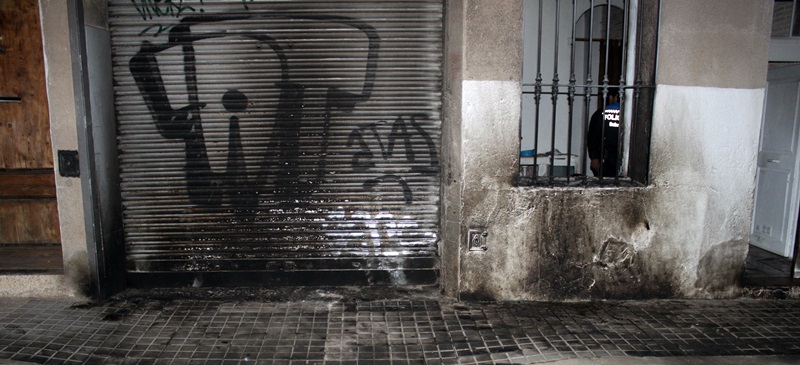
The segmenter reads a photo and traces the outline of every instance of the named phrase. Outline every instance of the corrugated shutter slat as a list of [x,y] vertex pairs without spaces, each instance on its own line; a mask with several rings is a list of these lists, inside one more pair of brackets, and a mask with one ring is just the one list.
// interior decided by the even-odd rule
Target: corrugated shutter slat
[[202,273],[214,283],[285,284],[356,283],[427,284],[436,282],[437,268],[442,42],[442,1],[193,1],[169,2],[110,0],[110,7],[120,170],[128,272],[131,278],[172,278],[171,286]]

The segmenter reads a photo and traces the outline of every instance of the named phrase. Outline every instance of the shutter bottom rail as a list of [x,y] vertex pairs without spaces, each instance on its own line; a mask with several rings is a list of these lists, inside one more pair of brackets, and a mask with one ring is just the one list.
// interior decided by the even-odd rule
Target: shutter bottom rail
[[129,273],[127,278],[129,287],[144,289],[167,288],[187,288],[191,287],[228,288],[244,287],[253,288],[265,288],[285,286],[396,286],[419,285],[437,285],[438,269],[405,270],[343,270],[321,271],[291,271],[277,272],[255,271],[217,272],[212,271],[199,273],[185,272],[137,273]]

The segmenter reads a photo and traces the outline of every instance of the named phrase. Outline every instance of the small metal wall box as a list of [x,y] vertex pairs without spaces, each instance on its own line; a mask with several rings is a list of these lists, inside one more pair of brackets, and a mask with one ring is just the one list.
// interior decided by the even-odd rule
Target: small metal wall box
[[467,238],[468,242],[469,251],[486,251],[488,248],[488,230],[484,229],[469,229]]
[[70,150],[58,150],[58,160],[59,172],[61,176],[66,177],[80,177],[80,168],[78,151]]

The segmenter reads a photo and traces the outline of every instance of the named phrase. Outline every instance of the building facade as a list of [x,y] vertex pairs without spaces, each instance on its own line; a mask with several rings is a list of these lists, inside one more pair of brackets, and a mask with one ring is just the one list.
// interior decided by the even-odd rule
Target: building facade
[[[39,0],[53,151],[78,151],[81,177],[55,176],[64,267],[63,275],[0,275],[0,284],[7,295],[107,295],[130,286],[304,285],[357,283],[361,285],[437,285],[446,296],[485,300],[557,300],[727,297],[737,295],[748,249],[772,20],[773,1],[628,1],[656,12],[646,20],[655,32],[642,39],[657,41],[652,62],[655,72],[646,184],[639,186],[590,187],[540,187],[519,185],[524,54],[523,43],[533,33],[523,27],[524,2],[491,0],[349,3],[341,9],[320,3],[201,2],[160,7],[149,2]],[[268,122],[247,124],[254,114]],[[476,237],[481,240],[477,250],[470,250]]]

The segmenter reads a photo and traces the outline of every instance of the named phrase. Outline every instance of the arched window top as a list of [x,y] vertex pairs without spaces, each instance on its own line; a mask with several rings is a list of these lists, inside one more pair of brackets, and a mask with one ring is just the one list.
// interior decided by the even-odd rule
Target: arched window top
[[[585,38],[606,39],[620,41],[624,38],[625,16],[625,11],[618,6],[612,4],[610,15],[608,12],[609,7],[604,4],[594,6],[594,12],[587,8],[579,17],[575,24],[576,38]],[[592,28],[588,27],[591,20]]]

